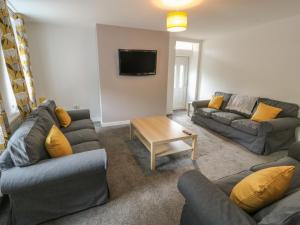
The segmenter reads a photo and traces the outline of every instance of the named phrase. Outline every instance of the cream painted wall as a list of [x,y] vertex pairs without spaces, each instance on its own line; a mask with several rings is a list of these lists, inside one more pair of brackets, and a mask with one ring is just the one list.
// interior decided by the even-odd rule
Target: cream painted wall
[[96,32],[95,26],[88,27],[86,26],[54,25],[41,23],[27,23],[27,30],[29,37],[29,41],[33,74],[36,82],[37,96],[44,96],[56,100],[57,104],[67,108],[71,109],[77,106],[90,109],[92,120],[100,121],[100,90],[98,71]]
[[267,24],[243,31],[237,32],[212,40],[204,41],[203,48],[201,66],[200,99],[208,99],[216,90],[256,96],[263,96],[285,101],[296,103],[300,105],[300,65],[299,61],[300,57],[300,16],[295,17]]
[[[155,115],[166,115],[166,109],[167,91],[169,36],[168,32],[155,31],[129,28],[103,25],[97,24],[99,60],[100,74],[102,113],[102,121],[104,125],[117,123],[120,121],[126,121],[136,117]],[[135,76],[119,76],[118,69],[118,49],[146,49],[158,51],[157,66],[157,74],[153,76],[133,77]]]
[[275,22],[243,31],[238,32],[216,39],[204,41],[202,54],[200,96],[201,99],[209,98],[217,90],[257,96],[263,96],[296,103],[300,105],[300,65],[299,61],[300,57],[300,16],[295,17]]

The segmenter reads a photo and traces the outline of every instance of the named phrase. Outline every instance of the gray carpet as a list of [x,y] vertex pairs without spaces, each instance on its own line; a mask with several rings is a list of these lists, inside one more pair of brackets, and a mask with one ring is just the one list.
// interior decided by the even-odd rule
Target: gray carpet
[[248,168],[253,165],[277,159],[286,155],[286,152],[280,152],[267,156],[259,156],[251,153],[239,145],[212,132],[202,128],[192,123],[185,113],[179,112],[173,116],[173,119],[189,129],[198,133],[198,144],[199,158],[193,162],[190,158],[190,154],[185,153],[168,157],[160,158],[157,162],[157,171],[151,172],[149,168],[150,160],[149,154],[145,147],[137,140],[129,141],[129,127],[125,126],[104,128],[99,128],[99,136],[107,151],[109,160],[108,179],[111,195],[110,201],[105,205],[93,208],[46,223],[44,225],[81,225],[85,224],[90,225],[175,225],[179,224],[181,211],[184,201],[177,189],[177,181],[181,174],[188,170],[195,169],[199,170],[209,178],[213,180],[235,173]]

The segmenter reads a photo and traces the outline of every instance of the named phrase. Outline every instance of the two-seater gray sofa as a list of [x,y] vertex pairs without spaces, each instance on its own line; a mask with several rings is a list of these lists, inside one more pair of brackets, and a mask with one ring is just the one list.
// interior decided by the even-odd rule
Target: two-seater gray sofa
[[[226,110],[227,106],[230,100],[234,95],[232,94],[221,92],[216,92],[215,95],[224,96],[224,100],[220,110],[208,108],[209,100],[195,101],[192,104],[194,108],[194,112],[192,118],[193,122],[202,126],[208,128],[221,134],[226,137],[231,139],[237,142],[253,152],[258,154],[262,154],[266,155],[276,151],[287,149],[295,140],[295,130],[300,124],[300,119],[296,117],[298,116],[299,106],[295,104],[264,98],[257,98],[256,102],[253,106],[251,113],[247,115],[238,111]],[[257,106],[261,102],[273,106],[281,108],[283,110],[276,119],[264,122],[257,122],[250,119],[255,111]]]
[[69,111],[72,121],[71,125],[66,128],[60,128],[71,144],[74,154],[67,156],[51,159],[44,147],[45,140],[51,127],[55,124],[59,127],[59,123],[55,114],[55,108],[56,106],[54,101],[48,101],[37,108],[22,124],[14,133],[10,139],[7,148],[0,158],[1,180],[1,189],[2,193],[9,196],[10,206],[10,223],[16,225],[31,225],[36,224],[98,205],[103,204],[108,201],[109,193],[106,177],[107,163],[107,155],[105,150],[101,148],[95,129],[88,110],[83,110]]
[[[195,170],[187,172],[179,179],[178,186],[179,190],[185,198],[185,204],[183,208],[181,219],[181,225],[300,225],[300,142],[292,145],[288,152],[288,156],[277,161],[254,166],[248,170],[240,172],[240,173],[222,178],[214,182],[209,181],[203,174]],[[283,198],[267,206],[252,214],[248,214],[237,206],[230,200],[229,196],[234,186],[245,177],[256,171],[266,168],[277,166],[288,166],[290,165],[295,166],[295,170],[290,187]]]

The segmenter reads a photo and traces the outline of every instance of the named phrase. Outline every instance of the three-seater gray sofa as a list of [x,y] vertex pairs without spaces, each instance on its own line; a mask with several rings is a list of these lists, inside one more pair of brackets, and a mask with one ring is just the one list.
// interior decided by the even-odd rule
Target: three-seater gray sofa
[[[237,111],[231,111],[226,109],[228,103],[233,94],[221,92],[216,92],[215,96],[224,96],[224,100],[219,110],[208,108],[209,100],[195,101],[192,104],[194,108],[194,112],[192,118],[193,122],[217,132],[228,138],[232,139],[245,147],[255,153],[266,155],[276,151],[287,149],[295,140],[295,130],[300,124],[300,119],[296,117],[298,116],[299,106],[295,104],[264,98],[257,98],[256,104],[254,105],[250,115],[246,115]],[[250,119],[255,111],[257,106],[261,102],[273,106],[281,108],[283,110],[276,119],[264,122],[257,122]]]
[[31,225],[36,224],[98,205],[103,204],[108,201],[109,193],[106,177],[107,163],[107,158],[106,151],[101,148],[95,129],[88,110],[83,110],[69,111],[72,121],[71,125],[66,128],[60,128],[71,144],[74,154],[67,156],[52,159],[45,150],[44,143],[50,129],[54,124],[60,127],[55,114],[55,108],[56,106],[54,101],[48,101],[37,108],[22,124],[14,133],[10,139],[7,148],[0,158],[1,180],[1,192],[9,196],[10,204],[10,223],[16,225]]
[[[222,178],[214,182],[209,181],[203,174],[195,170],[187,172],[179,179],[178,186],[179,190],[185,198],[185,204],[183,208],[181,219],[181,225],[300,225],[300,141],[292,145],[288,151],[288,156],[273,162],[266,163],[254,166],[248,170],[243,171],[239,173]],[[295,171],[289,188],[283,198],[257,211],[252,214],[248,214],[237,206],[230,200],[229,196],[234,186],[244,178],[256,171],[275,166],[295,166]]]

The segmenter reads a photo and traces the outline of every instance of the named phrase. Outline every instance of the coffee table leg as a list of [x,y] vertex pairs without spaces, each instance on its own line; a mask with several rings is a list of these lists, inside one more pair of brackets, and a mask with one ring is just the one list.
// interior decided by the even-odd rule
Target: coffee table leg
[[155,155],[154,148],[153,144],[151,144],[151,152],[150,150],[151,156],[151,162],[149,163],[151,163],[150,167],[152,168],[150,169],[154,171],[156,166],[156,159]]
[[191,159],[194,160],[196,159],[196,152],[197,140],[197,136],[194,136],[192,139],[192,152]]

